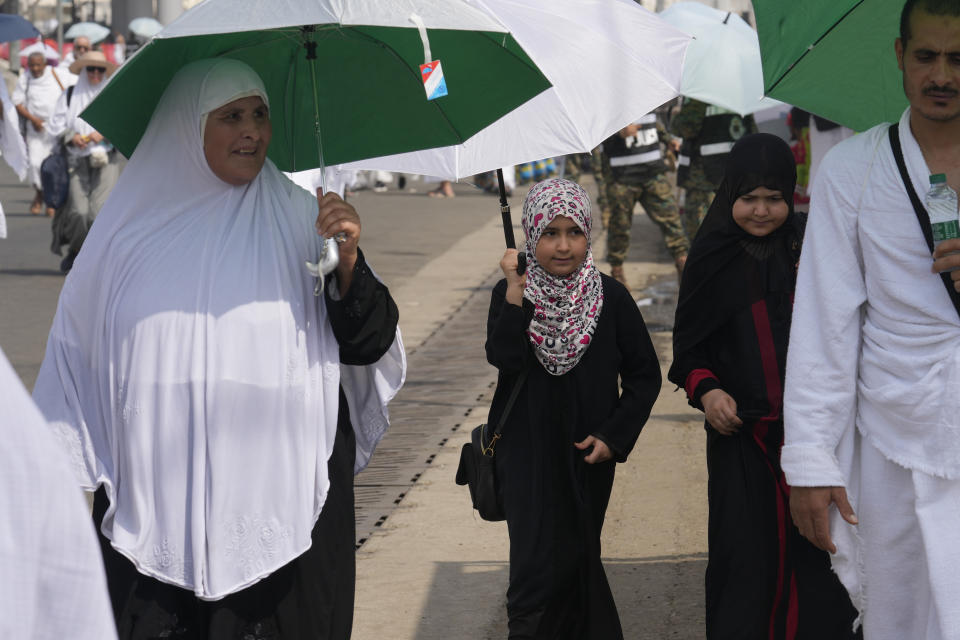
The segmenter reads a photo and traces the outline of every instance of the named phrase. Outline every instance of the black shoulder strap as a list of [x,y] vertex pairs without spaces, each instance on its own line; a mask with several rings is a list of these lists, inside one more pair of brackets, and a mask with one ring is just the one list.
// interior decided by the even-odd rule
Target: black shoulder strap
[[527,376],[528,369],[526,366],[521,372],[516,381],[496,427],[490,438],[490,440],[485,445],[482,432],[480,440],[483,455],[490,457],[494,455],[496,445],[501,436],[502,430]]
[[[934,249],[932,229],[927,212],[913,186],[906,167],[898,132],[898,123],[893,123],[888,130],[890,144],[904,185],[913,207],[929,250],[932,254]],[[959,316],[960,314],[960,294],[955,289],[949,271],[940,274],[942,280],[950,298]]]
[[69,107],[72,97],[75,85],[71,85],[66,89],[67,99],[66,97],[67,105]]

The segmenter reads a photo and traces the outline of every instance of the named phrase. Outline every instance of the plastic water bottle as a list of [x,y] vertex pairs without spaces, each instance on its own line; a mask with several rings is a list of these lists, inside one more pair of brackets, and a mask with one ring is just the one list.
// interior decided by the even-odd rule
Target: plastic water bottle
[[957,193],[946,183],[946,175],[941,173],[930,175],[930,188],[925,197],[925,202],[931,225],[934,244],[934,249],[942,242],[946,240],[960,237],[960,217],[958,217],[958,200]]

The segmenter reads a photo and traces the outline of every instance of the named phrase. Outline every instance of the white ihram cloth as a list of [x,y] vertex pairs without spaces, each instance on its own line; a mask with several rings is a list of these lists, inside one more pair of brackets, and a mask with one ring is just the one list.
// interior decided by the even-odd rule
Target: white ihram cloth
[[[66,91],[59,97],[52,114],[47,123],[47,129],[50,135],[55,137],[64,136],[70,139],[75,133],[86,137],[96,130],[79,116],[99,93],[110,79],[104,77],[98,84],[90,84],[87,73],[82,73],[76,83],[68,104]],[[83,148],[67,145],[68,153],[74,157],[89,156],[97,145],[89,144]]]
[[[62,84],[65,89],[68,85],[60,75],[48,64],[40,78],[34,78],[28,68],[22,70],[13,93],[13,103],[23,105],[29,113],[39,118],[46,123],[52,115],[58,100],[63,93]],[[31,182],[37,190],[41,187],[40,176],[40,165],[50,154],[54,148],[55,140],[46,127],[38,133],[30,122],[25,123],[26,154],[29,159],[29,176]]]
[[[18,125],[19,121],[17,112],[6,87],[6,83],[0,81],[0,109],[2,109],[3,119],[0,123],[0,152],[6,162],[22,182],[27,172],[27,154],[24,141],[20,134]],[[0,239],[7,238],[7,225],[2,204],[0,204]]]
[[[909,493],[929,571],[930,591],[937,605],[938,626],[950,637],[960,637],[960,553],[956,554],[960,487],[960,321],[939,276],[929,271],[932,260],[890,149],[885,124],[838,144],[827,154],[815,183],[797,283],[785,387],[785,441],[780,460],[788,481],[793,486],[846,486],[855,512],[861,499],[875,502],[897,492],[873,482],[859,483],[862,450],[875,447],[889,462],[909,471],[899,477],[910,481]],[[900,575],[876,574],[864,560],[864,548],[891,523],[861,520],[859,528],[845,524],[833,508],[830,529],[838,549],[832,564],[868,623],[872,616],[928,616],[928,603],[913,602],[908,595],[919,593],[912,587],[900,590],[899,601],[884,604],[871,596],[871,586],[900,581]],[[899,133],[910,178],[921,199],[929,187],[929,170],[909,125],[909,108],[899,122]],[[917,555],[896,544],[883,550],[892,565],[900,564],[904,571],[916,564]]]
[[313,296],[314,283],[303,264],[318,257],[322,243],[314,228],[317,200],[284,177],[269,160],[252,183],[233,187],[217,178],[204,160],[201,115],[241,96],[266,94],[258,76],[241,62],[223,59],[193,63],[183,68],[167,88],[142,139],[101,212],[63,288],[34,395],[70,451],[83,485],[89,490],[103,483],[111,503],[101,527],[116,549],[131,559],[141,573],[191,590],[201,599],[215,600],[250,585],[303,553],[330,488],[327,470],[338,424],[338,384],[344,386],[357,443],[356,471],[363,468],[388,425],[387,404],[402,384],[406,362],[399,336],[380,361],[367,367],[341,365],[324,298]]
[[4,488],[0,498],[0,637],[39,640],[58,640],[64,638],[107,640],[117,637],[99,547],[86,504],[70,472],[68,461],[4,354],[0,349],[0,387],[3,391],[3,400],[0,404],[0,482]]

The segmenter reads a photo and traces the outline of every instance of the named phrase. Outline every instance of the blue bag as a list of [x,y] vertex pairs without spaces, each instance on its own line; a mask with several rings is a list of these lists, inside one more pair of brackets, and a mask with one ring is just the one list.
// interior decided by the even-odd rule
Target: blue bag
[[61,145],[41,163],[40,174],[44,200],[47,207],[58,209],[63,206],[67,199],[69,191],[69,179],[67,161],[65,150]]
[[[69,193],[69,179],[66,150],[63,144],[58,144],[52,153],[41,162],[40,172],[41,186],[46,206],[50,208],[58,209],[64,205]],[[66,102],[69,107],[72,97],[74,86],[66,88]]]

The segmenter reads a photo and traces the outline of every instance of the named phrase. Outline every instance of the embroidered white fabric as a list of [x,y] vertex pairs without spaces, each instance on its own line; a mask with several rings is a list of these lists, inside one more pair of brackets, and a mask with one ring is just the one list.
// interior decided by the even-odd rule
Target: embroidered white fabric
[[321,241],[314,228],[316,199],[287,180],[269,160],[252,183],[234,187],[218,179],[206,164],[202,144],[201,116],[241,95],[264,91],[261,80],[243,63],[224,59],[195,62],[183,68],[170,83],[141,141],[93,227],[63,289],[34,396],[70,451],[86,488],[103,484],[111,501],[102,530],[142,573],[190,589],[201,599],[218,599],[253,583],[305,552],[329,488],[327,469],[337,427],[339,382],[343,382],[358,439],[356,469],[362,469],[389,423],[387,404],[402,384],[406,364],[399,335],[388,353],[359,376],[341,374],[338,347],[327,317],[324,299],[313,296],[314,283],[303,264],[319,255]]
[[84,640],[109,640],[117,637],[98,544],[85,502],[71,475],[67,460],[4,354],[0,350],[0,387],[3,391],[3,400],[0,404],[0,482],[5,489],[0,494],[0,637],[50,640],[64,638]]

